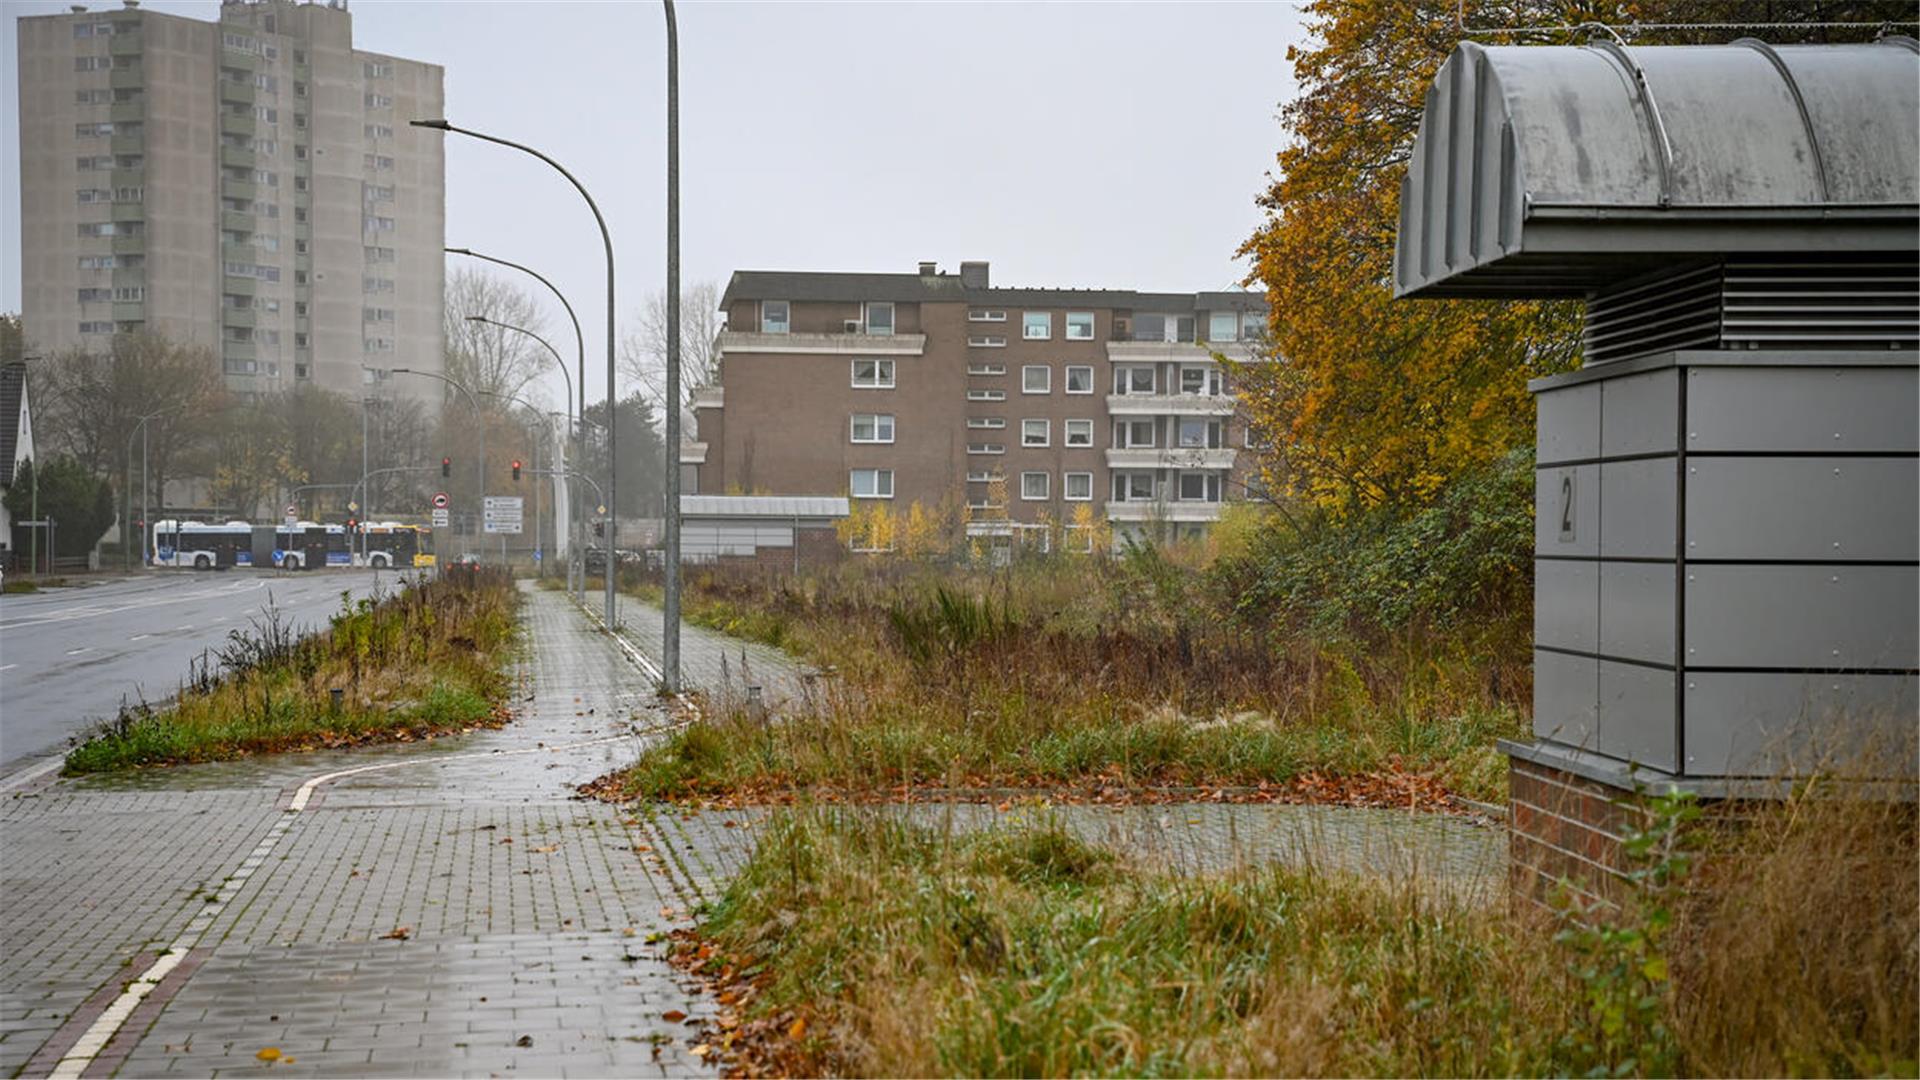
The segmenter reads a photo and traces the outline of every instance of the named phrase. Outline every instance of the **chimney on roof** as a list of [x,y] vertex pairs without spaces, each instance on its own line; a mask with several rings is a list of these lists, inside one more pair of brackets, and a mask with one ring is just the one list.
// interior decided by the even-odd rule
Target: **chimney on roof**
[[989,263],[985,261],[963,261],[960,265],[960,274],[962,285],[967,288],[976,288],[983,289],[989,287]]
[[927,277],[938,276],[938,265],[936,261],[920,261],[918,264],[918,272],[920,276]]
[[70,4],[70,12],[75,14],[84,13],[88,10],[84,4]]

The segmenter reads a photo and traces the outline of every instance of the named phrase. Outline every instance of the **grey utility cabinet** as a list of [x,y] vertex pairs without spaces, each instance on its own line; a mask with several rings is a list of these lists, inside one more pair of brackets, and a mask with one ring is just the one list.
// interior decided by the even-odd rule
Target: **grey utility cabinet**
[[1920,697],[1920,67],[1920,44],[1897,36],[1866,45],[1776,47],[1750,40],[1722,46],[1459,47],[1435,79],[1403,194],[1395,286],[1402,296],[1580,298],[1587,302],[1584,368],[1531,383],[1538,404],[1534,745],[1514,752],[1598,778],[1642,773],[1711,781],[1782,777],[1877,744],[1894,771],[1908,771]]

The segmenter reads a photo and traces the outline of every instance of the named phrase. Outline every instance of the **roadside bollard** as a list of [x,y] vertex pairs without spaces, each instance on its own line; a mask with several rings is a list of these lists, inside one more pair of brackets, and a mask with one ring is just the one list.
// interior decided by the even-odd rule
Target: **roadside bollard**
[[763,725],[768,718],[761,687],[757,685],[748,685],[746,689],[747,693],[747,706],[749,717],[754,723]]
[[344,693],[344,689],[336,687],[329,689],[331,710],[337,714],[341,709],[343,703]]

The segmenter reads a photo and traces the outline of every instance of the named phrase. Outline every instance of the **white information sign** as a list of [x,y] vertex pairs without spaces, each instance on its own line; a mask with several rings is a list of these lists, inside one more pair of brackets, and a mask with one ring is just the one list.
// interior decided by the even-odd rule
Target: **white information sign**
[[484,498],[483,513],[483,532],[490,534],[518,534],[522,533],[523,513],[523,498],[516,496],[489,496]]
[[449,527],[450,510],[438,508],[431,511],[431,524],[433,528],[442,529]]

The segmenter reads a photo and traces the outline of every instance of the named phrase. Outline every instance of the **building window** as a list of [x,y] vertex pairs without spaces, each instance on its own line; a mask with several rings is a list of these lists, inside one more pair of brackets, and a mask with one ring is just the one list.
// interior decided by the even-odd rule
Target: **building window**
[[1154,485],[1154,474],[1150,472],[1117,472],[1112,475],[1112,500],[1118,502],[1132,502],[1151,501],[1155,498]]
[[372,170],[385,171],[394,169],[394,158],[387,155],[365,154],[363,158],[364,169]]
[[969,363],[967,373],[971,376],[1000,376],[1006,373],[1005,365],[984,363]]
[[123,186],[115,189],[113,195],[113,201],[127,203],[140,203],[144,201],[144,188],[140,186]]
[[363,76],[369,78],[390,78],[393,74],[393,64],[385,62],[364,62],[363,67]]
[[83,334],[110,334],[114,332],[114,324],[110,321],[83,321],[78,324],[78,333]]
[[395,314],[394,309],[372,307],[363,309],[363,323],[391,323],[395,321]]
[[768,300],[761,302],[761,332],[772,334],[785,334],[790,332],[790,303],[783,300]]
[[75,58],[74,70],[80,72],[107,70],[113,66],[111,58],[106,56],[83,56]]
[[866,306],[865,326],[867,334],[878,335],[890,335],[894,333],[894,304],[890,302],[868,302]]
[[395,249],[390,247],[374,246],[366,246],[363,250],[363,254],[366,261],[372,263],[391,263],[396,261]]
[[366,138],[389,138],[393,137],[394,130],[390,124],[365,124],[363,130]]
[[110,155],[90,155],[76,158],[76,166],[79,171],[111,170],[114,166],[114,158]]
[[117,286],[112,291],[113,299],[118,302],[144,302],[144,286]]
[[373,294],[394,292],[395,286],[394,279],[376,276],[363,276],[363,292]]
[[77,294],[78,302],[82,304],[107,302],[111,299],[113,290],[109,288],[92,287],[78,289]]
[[1064,442],[1067,447],[1091,447],[1093,443],[1093,421],[1089,419],[1069,419],[1064,421]]
[[76,193],[77,202],[81,204],[108,202],[112,199],[111,191],[104,189],[79,189]]
[[855,443],[892,443],[894,439],[894,417],[889,414],[853,414],[851,420],[851,441]]
[[363,99],[365,108],[391,108],[393,103],[392,96],[374,93],[366,93]]
[[1043,365],[1028,365],[1022,367],[1022,393],[1027,394],[1045,394],[1050,392],[1050,367]]
[[1223,391],[1221,373],[1216,369],[1193,367],[1181,368],[1180,377],[1180,393],[1188,395],[1220,396]]
[[966,393],[966,400],[971,401],[1004,401],[1006,397],[1006,391],[998,389],[969,389]]
[[1184,472],[1179,475],[1178,488],[1179,501],[1219,502],[1221,497],[1220,476],[1219,472]]
[[1116,367],[1114,374],[1114,394],[1119,395],[1151,395],[1155,393],[1155,372],[1152,366]]
[[1135,448],[1153,448],[1155,444],[1155,422],[1149,419],[1115,421],[1115,447],[1120,449]]
[[1003,310],[970,309],[968,313],[968,321],[973,322],[989,322],[998,323],[1005,322],[1008,314]]
[[112,99],[112,91],[104,88],[97,89],[76,91],[76,105],[108,104]]
[[1184,418],[1179,421],[1177,436],[1177,446],[1184,449],[1221,448],[1223,444],[1220,421],[1200,418]]
[[1050,497],[1050,474],[1046,472],[1028,471],[1021,473],[1021,499],[1029,501],[1045,500]]
[[1208,341],[1218,343],[1231,342],[1235,340],[1239,320],[1237,314],[1230,312],[1211,312],[1209,318]]
[[1070,340],[1094,340],[1094,314],[1090,312],[1070,312],[1066,314],[1065,329],[1065,339]]
[[1066,501],[1092,501],[1093,474],[1089,472],[1068,472],[1063,475],[1063,495]]
[[850,493],[853,498],[874,499],[891,499],[893,495],[893,471],[889,469],[858,469],[850,471]]
[[1003,444],[983,443],[969,443],[967,449],[968,455],[999,455],[1005,453],[1005,448]]
[[1043,419],[1025,419],[1022,423],[1022,447],[1046,447],[1050,445],[1050,421]]
[[969,347],[980,348],[1003,348],[1007,344],[1005,336],[993,335],[973,335],[968,338],[967,343]]
[[968,429],[1004,429],[1006,425],[1005,419],[997,417],[968,417],[967,422]]
[[371,215],[363,215],[363,232],[392,232],[395,227],[395,220],[391,217]]
[[852,363],[852,388],[873,388],[890,389],[895,386],[895,360],[886,360],[854,359]]
[[1045,340],[1051,338],[1051,314],[1047,312],[1026,312],[1023,316],[1023,340]]
[[1065,369],[1066,375],[1065,392],[1069,394],[1093,394],[1093,368],[1089,366],[1069,366]]

